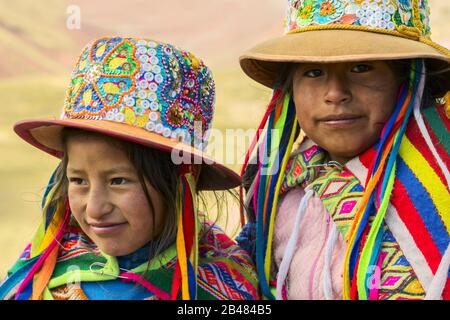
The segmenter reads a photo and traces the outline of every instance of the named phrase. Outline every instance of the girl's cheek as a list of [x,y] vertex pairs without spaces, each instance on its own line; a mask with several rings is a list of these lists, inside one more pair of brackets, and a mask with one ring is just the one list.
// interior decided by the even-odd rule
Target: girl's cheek
[[72,216],[73,214],[77,220],[79,220],[80,214],[79,215],[80,211],[81,203],[82,203],[80,195],[79,195],[75,192],[69,188],[68,193],[68,197],[70,208],[72,212]]

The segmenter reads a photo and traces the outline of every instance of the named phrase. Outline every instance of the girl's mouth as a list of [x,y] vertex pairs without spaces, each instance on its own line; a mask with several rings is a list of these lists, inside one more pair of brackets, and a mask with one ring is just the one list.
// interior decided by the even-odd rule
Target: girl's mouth
[[349,114],[342,114],[338,115],[330,115],[319,119],[320,122],[328,126],[335,128],[345,128],[350,127],[354,125],[359,121],[363,118],[362,117],[357,115]]
[[91,224],[90,227],[93,232],[97,235],[101,236],[102,235],[108,235],[112,233],[116,232],[126,225],[126,223],[120,223],[114,224],[116,223],[109,223],[107,224]]

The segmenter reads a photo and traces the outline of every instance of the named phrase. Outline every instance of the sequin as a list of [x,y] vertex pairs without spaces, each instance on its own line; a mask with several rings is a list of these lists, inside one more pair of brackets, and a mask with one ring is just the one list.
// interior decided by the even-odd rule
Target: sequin
[[147,71],[151,71],[152,69],[152,65],[150,63],[146,62],[147,63],[144,63],[142,67],[143,69],[143,70]]
[[149,109],[150,107],[150,102],[147,100],[142,100],[140,103],[141,107],[144,109]]
[[155,130],[155,124],[152,122],[147,122],[147,124],[145,126],[146,129],[151,132]]
[[162,133],[164,137],[170,137],[172,132],[171,131],[169,128],[164,128]]
[[111,120],[110,121],[115,119],[115,113],[111,111],[109,111],[108,113],[107,111],[106,118],[107,120]]
[[134,106],[135,102],[135,99],[133,98],[129,98],[124,100],[126,106],[130,107]]
[[115,113],[115,121],[120,122],[124,122],[125,118],[125,115],[121,113],[117,113],[116,115]]
[[[152,72],[145,72],[144,74],[144,78],[148,81],[150,82],[151,81],[154,79],[154,76]],[[154,89],[153,91],[155,91]]]
[[143,46],[141,46],[136,49],[138,50],[136,50],[138,54],[143,54],[147,53],[147,49]]
[[156,102],[151,102],[150,105],[151,110],[156,111],[158,111],[160,107],[160,105]]
[[151,84],[150,82],[149,88],[151,91],[156,92],[158,89],[158,85],[156,83],[152,82]]
[[150,59],[150,63],[154,65],[158,64],[159,61],[157,57],[156,56],[152,56]]
[[142,115],[144,113],[145,109],[141,107],[136,106],[134,109],[135,114],[138,115]]
[[147,89],[148,87],[148,81],[146,80],[141,80],[139,83],[139,87],[142,89]]
[[142,63],[147,63],[149,61],[149,57],[145,54],[144,54],[139,57],[139,61]]
[[160,74],[156,74],[158,75],[155,75],[155,80],[157,83],[161,83],[163,82],[163,78]]
[[171,55],[172,55],[173,52],[171,48],[167,46],[166,46],[162,48],[164,49],[163,50],[166,54]]
[[195,84],[195,81],[193,79],[189,79],[187,83],[187,87],[189,88],[193,88]]
[[151,121],[155,121],[154,122],[158,120],[158,114],[155,112],[150,112],[149,114],[149,118]]
[[394,6],[393,5],[389,5],[387,8],[388,13],[390,14],[394,14],[396,10]]
[[157,65],[154,65],[152,69],[153,73],[158,74],[162,73],[161,72],[161,68]]
[[160,134],[163,132],[164,128],[162,124],[160,123],[155,126],[155,131]]

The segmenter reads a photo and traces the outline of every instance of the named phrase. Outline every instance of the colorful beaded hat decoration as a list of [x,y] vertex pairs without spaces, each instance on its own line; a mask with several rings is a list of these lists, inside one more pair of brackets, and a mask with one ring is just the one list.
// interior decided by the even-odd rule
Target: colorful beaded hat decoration
[[285,35],[262,43],[245,52],[240,58],[241,67],[248,76],[262,84],[273,88],[281,62],[315,62],[320,63],[350,61],[386,60],[425,58],[428,70],[443,72],[442,81],[446,84],[434,92],[435,96],[443,97],[450,87],[450,69],[449,71],[450,54],[449,50],[432,41],[430,37],[431,33],[429,22],[430,13],[427,0],[287,0],[287,11],[285,21]]
[[[183,159],[198,161],[198,157],[203,161],[200,173],[189,163],[180,163],[178,170],[179,180],[176,193],[177,223],[176,245],[177,259],[172,284],[170,299],[197,299],[198,248],[200,225],[198,216],[196,191],[200,189],[226,189],[240,185],[240,176],[206,157],[202,152],[206,144],[206,135],[212,119],[214,96],[214,83],[208,68],[191,53],[178,49],[171,45],[152,41],[115,37],[95,40],[84,49],[75,67],[60,120],[28,120],[17,123],[14,128],[18,135],[31,144],[55,156],[62,157],[61,132],[65,126],[99,133],[164,151],[176,150],[183,153]],[[40,299],[54,270],[60,242],[70,222],[71,210],[67,200],[51,201],[60,186],[54,182],[56,170],[47,187],[43,201],[44,218],[32,241],[30,255],[27,266],[13,276],[18,286],[15,299]],[[129,278],[144,285],[141,278]],[[195,127],[200,125],[200,131]]]
[[207,144],[207,131],[211,125],[215,92],[214,84],[209,68],[191,53],[178,49],[172,45],[149,40],[113,37],[97,39],[85,47],[73,71],[62,114],[60,119],[28,120],[18,122],[14,128],[17,134],[31,144],[55,156],[62,157],[60,133],[63,127],[70,127],[103,133],[117,138],[141,144],[169,152],[174,149],[179,152],[179,158],[192,160],[203,164],[197,187],[201,189],[226,189],[239,185],[240,180],[236,174],[210,158],[203,152]]

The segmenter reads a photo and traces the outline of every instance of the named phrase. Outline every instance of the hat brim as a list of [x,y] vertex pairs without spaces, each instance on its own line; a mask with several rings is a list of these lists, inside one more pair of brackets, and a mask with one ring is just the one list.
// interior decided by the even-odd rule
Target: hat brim
[[17,122],[14,126],[14,131],[24,140],[34,146],[56,157],[61,158],[63,157],[61,134],[63,128],[66,127],[76,128],[92,132],[101,133],[114,138],[139,144],[152,148],[167,152],[172,152],[180,159],[188,159],[195,164],[202,164],[202,168],[200,174],[197,184],[197,190],[224,190],[237,187],[241,184],[241,178],[237,173],[214,160],[202,152],[186,144],[178,142],[141,128],[131,126],[126,124],[103,120],[65,119],[66,120],[48,119],[41,120],[25,120]]
[[304,62],[323,63],[332,63],[354,61],[392,60],[420,58],[426,58],[428,68],[434,71],[444,71],[445,82],[444,87],[450,90],[450,72],[449,68],[450,58],[447,54],[448,50],[433,43],[433,46],[415,40],[387,34],[355,30],[312,30],[308,31],[289,34],[266,41],[245,52],[240,58],[240,64],[244,72],[254,80],[273,89],[281,63],[300,63]]

